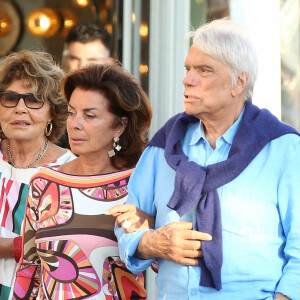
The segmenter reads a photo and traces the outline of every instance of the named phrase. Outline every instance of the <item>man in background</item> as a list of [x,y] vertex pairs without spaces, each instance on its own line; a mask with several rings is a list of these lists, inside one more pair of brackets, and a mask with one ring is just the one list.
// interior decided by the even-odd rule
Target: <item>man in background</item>
[[106,29],[99,23],[95,22],[85,22],[77,25],[71,29],[67,37],[65,42],[64,49],[62,57],[62,65],[65,71],[68,71],[81,68],[92,63],[99,64],[105,64],[107,63],[112,64],[114,61],[112,57],[110,57],[110,36]]

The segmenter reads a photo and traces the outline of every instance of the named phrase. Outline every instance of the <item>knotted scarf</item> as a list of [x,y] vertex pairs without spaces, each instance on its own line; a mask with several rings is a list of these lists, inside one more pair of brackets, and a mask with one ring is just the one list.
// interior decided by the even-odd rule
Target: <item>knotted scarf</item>
[[170,167],[176,171],[174,191],[168,203],[168,207],[174,210],[181,216],[196,206],[196,229],[201,232],[209,233],[213,237],[212,241],[202,241],[203,258],[198,259],[201,270],[201,275],[200,286],[211,287],[218,290],[222,289],[221,270],[223,260],[222,247],[222,228],[220,202],[217,189],[237,178],[265,146],[269,142],[283,135],[291,133],[300,135],[295,129],[281,122],[266,109],[260,109],[252,103],[250,98],[245,104],[245,108],[243,116],[237,132],[233,140],[232,145],[226,160],[204,167],[192,161],[184,154],[182,147],[181,140],[185,135],[189,123],[194,123],[199,122],[199,119],[185,113],[181,113],[171,118],[154,136],[148,145],[164,148],[165,159]]

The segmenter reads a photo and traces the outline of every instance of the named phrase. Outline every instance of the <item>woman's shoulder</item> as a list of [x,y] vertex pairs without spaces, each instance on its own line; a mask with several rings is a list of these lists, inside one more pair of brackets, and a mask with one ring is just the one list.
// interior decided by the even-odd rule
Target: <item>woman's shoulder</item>
[[81,175],[71,174],[74,172],[69,172],[69,168],[62,168],[54,169],[50,167],[46,167],[41,169],[32,176],[31,181],[31,186],[47,186],[51,183],[64,186],[66,188],[80,189],[82,190],[100,188],[105,187],[105,189],[113,189],[127,186],[130,177],[134,169],[129,169],[115,172],[111,173],[95,175]]
[[62,148],[58,146],[53,144],[49,150],[51,150],[52,157],[47,161],[50,161],[50,163],[46,163],[44,166],[44,167],[48,167],[57,168],[61,165],[70,161],[76,158],[76,155],[73,153],[68,149]]

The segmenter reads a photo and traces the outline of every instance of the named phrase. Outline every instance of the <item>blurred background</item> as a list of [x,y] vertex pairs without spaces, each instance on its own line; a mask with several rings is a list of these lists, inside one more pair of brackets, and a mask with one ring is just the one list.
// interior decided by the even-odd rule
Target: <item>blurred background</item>
[[150,97],[154,111],[154,116],[150,132],[150,136],[172,115],[182,110],[183,87],[181,82],[184,76],[184,62],[189,46],[184,39],[187,32],[210,20],[227,16],[249,28],[260,59],[260,69],[254,95],[254,103],[261,107],[266,107],[284,121],[300,129],[299,86],[299,0],[132,0],[0,0],[0,58],[11,52],[25,49],[49,51],[60,63],[65,38],[71,27],[84,21],[99,21],[112,36],[111,49],[114,58],[118,60],[141,81],[143,87]]
[[[153,120],[150,131],[150,138],[169,117],[183,110],[183,89],[182,80],[185,74],[184,63],[190,44],[184,40],[186,33],[202,24],[217,18],[229,17],[235,21],[247,27],[257,50],[260,65],[257,83],[255,87],[253,101],[260,107],[267,107],[279,118],[300,130],[299,37],[299,14],[300,0],[135,0],[0,0],[0,60],[10,52],[24,49],[49,51],[60,63],[65,38],[71,27],[84,21],[99,21],[112,36],[111,49],[113,57],[118,60],[133,74],[140,80],[151,101],[153,109]],[[155,290],[152,273],[147,276],[149,295],[149,299],[155,299]]]

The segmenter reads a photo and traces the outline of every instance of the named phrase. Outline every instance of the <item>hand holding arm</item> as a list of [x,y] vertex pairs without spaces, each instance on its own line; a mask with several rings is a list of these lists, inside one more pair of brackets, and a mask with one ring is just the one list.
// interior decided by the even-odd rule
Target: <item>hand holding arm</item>
[[276,293],[274,297],[274,299],[281,300],[291,300],[291,299],[284,295],[280,293]]
[[154,229],[155,227],[155,218],[149,214],[141,210],[134,205],[132,204],[122,204],[114,207],[107,211],[106,212],[107,215],[111,215],[115,217],[116,217],[116,223],[119,228],[123,226],[126,220],[130,222],[131,226],[127,228],[128,227],[124,226],[124,232],[127,233],[134,232],[138,230],[147,229]]
[[201,241],[209,241],[213,239],[211,235],[193,230],[193,223],[189,222],[173,222],[154,231],[146,232],[141,239],[137,248],[135,255],[136,256],[143,259],[149,259],[154,257],[158,257],[184,265],[191,265],[195,266],[199,265],[198,258],[203,256],[202,251]]

